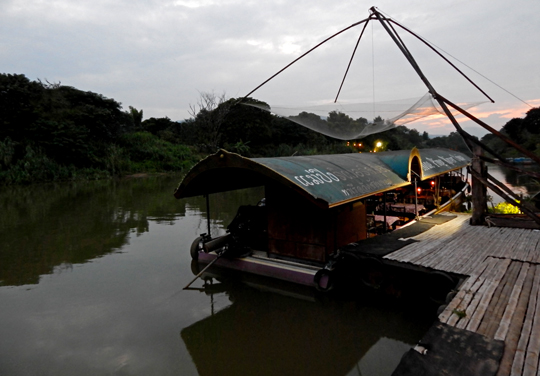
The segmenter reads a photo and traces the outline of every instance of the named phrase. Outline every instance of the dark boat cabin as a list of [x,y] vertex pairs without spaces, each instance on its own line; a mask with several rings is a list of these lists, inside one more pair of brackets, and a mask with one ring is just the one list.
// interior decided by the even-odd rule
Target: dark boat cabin
[[[204,195],[231,190],[260,186],[266,187],[264,205],[240,209],[237,217],[229,227],[229,231],[244,241],[243,245],[256,251],[266,252],[268,256],[318,264],[327,262],[331,254],[341,247],[368,237],[375,218],[380,216],[397,218],[396,223],[418,215],[418,198],[425,197],[423,209],[430,204],[437,205],[441,202],[443,181],[437,178],[466,166],[470,159],[459,152],[441,149],[415,149],[389,152],[250,159],[221,150],[203,160],[190,170],[175,192],[176,198]],[[238,227],[239,217],[247,218],[247,222]],[[411,196],[416,198],[415,203],[407,203]]]

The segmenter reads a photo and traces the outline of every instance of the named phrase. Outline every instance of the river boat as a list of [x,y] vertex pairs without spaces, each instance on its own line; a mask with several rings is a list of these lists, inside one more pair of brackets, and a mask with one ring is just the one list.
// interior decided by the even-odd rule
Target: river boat
[[253,187],[264,187],[264,196],[257,205],[240,206],[236,216],[228,226],[226,235],[212,236],[208,221],[208,232],[197,236],[190,249],[194,262],[205,264],[214,263],[218,266],[315,287],[325,290],[330,287],[329,272],[341,260],[340,251],[351,244],[360,244],[364,240],[410,224],[424,217],[452,207],[463,195],[468,186],[462,169],[470,163],[470,158],[457,151],[442,149],[414,149],[397,151],[269,158],[248,158],[222,150],[202,160],[189,171],[174,193],[176,198],[197,196]]

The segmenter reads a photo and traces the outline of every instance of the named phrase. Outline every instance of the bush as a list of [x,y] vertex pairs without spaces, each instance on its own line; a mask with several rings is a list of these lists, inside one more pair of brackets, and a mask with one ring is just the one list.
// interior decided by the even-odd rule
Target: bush
[[520,214],[520,209],[517,207],[509,203],[505,202],[502,202],[498,204],[492,209],[493,213],[498,214]]
[[122,136],[120,142],[123,147],[123,151],[127,159],[126,163],[128,164],[130,172],[181,171],[189,167],[198,160],[186,145],[173,144],[164,140],[148,132],[136,132],[126,134]]

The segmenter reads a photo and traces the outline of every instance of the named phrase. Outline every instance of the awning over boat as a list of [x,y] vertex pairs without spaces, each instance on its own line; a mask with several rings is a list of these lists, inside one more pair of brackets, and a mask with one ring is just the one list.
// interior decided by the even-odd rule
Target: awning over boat
[[419,149],[413,148],[412,151],[404,150],[380,153],[377,153],[378,158],[382,160],[389,167],[402,178],[411,182],[414,176],[411,176],[411,166],[414,162],[414,158],[417,157],[421,163],[419,165],[421,169],[417,173],[422,181],[444,173],[465,167],[470,163],[470,158],[463,154],[455,151],[444,149]]
[[423,149],[419,150],[415,148],[411,151],[400,151],[376,153],[352,153],[346,154],[250,159],[222,150],[204,159],[190,170],[175,192],[175,197],[180,198],[264,185],[277,184],[292,190],[323,208],[329,208],[360,199],[374,194],[410,184],[411,178],[411,166],[419,166],[417,173],[423,180],[442,173],[462,168],[469,163],[469,158],[458,152],[441,149]]

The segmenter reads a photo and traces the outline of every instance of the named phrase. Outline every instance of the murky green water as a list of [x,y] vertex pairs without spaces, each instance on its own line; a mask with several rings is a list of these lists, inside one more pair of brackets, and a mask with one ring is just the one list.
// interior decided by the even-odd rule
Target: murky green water
[[[422,337],[434,318],[433,310],[399,301],[365,296],[330,298],[318,296],[312,292],[254,279],[241,283],[234,277],[196,281],[194,290],[181,290],[193,278],[189,249],[192,240],[207,229],[204,198],[175,200],[172,195],[180,176],[162,176],[140,179],[12,188],[0,190],[0,375],[389,375],[407,350]],[[240,204],[255,204],[261,197],[261,190],[248,190],[211,197],[212,232],[219,233],[232,220]]]

